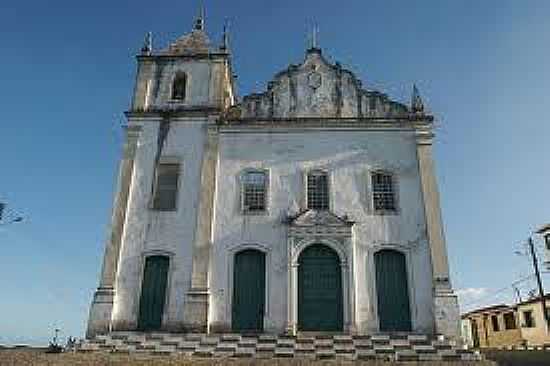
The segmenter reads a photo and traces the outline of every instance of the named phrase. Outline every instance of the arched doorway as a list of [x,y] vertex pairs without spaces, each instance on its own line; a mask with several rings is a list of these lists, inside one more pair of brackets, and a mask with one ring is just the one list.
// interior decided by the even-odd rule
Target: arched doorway
[[169,258],[165,256],[150,256],[146,258],[142,284],[139,310],[138,325],[138,329],[144,331],[157,330],[161,328],[166,296],[167,283],[169,263]]
[[376,273],[376,283],[378,311],[378,315],[380,327],[380,331],[386,331],[390,332],[401,331],[411,331],[410,301],[409,301],[406,259],[404,254],[398,251],[392,250],[381,250],[374,254]]
[[298,261],[299,265],[298,270],[298,330],[305,331],[343,331],[343,299],[341,271],[339,258],[336,252],[328,246],[320,244],[315,244],[306,248],[300,255]]
[[236,253],[234,261],[232,312],[232,329],[237,332],[244,331],[260,332],[263,331],[263,320],[265,305],[265,254],[259,250],[247,249]]

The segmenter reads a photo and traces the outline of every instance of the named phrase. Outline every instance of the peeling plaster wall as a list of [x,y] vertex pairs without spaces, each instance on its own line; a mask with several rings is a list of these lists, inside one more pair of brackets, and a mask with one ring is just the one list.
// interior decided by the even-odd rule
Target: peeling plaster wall
[[136,329],[144,261],[145,256],[151,254],[163,254],[171,257],[168,279],[167,297],[162,327],[167,330],[182,330],[185,296],[190,287],[192,251],[196,223],[200,181],[200,173],[206,130],[206,120],[171,120],[169,129],[160,154],[160,161],[178,161],[181,167],[176,211],[156,211],[150,209],[152,187],[154,179],[154,170],[160,120],[133,121],[129,123],[140,123],[143,129],[137,147],[134,170],[130,192],[127,218],[123,235],[119,269],[116,286],[116,296],[113,314],[113,330]]
[[[407,253],[412,322],[414,331],[433,333],[433,303],[431,269],[426,234],[426,227],[416,153],[416,144],[413,131],[357,131],[333,130],[283,133],[258,132],[250,133],[221,133],[219,141],[219,161],[215,204],[214,231],[210,284],[211,296],[209,323],[216,329],[228,329],[231,325],[231,292],[232,280],[231,265],[234,253],[240,249],[249,246],[267,249],[267,300],[264,324],[266,331],[283,332],[287,319],[287,237],[286,226],[280,222],[287,212],[295,212],[305,207],[304,173],[311,168],[323,167],[330,172],[331,210],[338,215],[347,215],[355,222],[353,240],[355,247],[356,314],[358,331],[364,333],[377,331],[378,327],[376,308],[373,260],[372,256],[375,249],[385,247],[396,248]],[[240,211],[239,175],[245,168],[266,168],[269,172],[268,214],[263,215],[243,215]],[[377,216],[372,214],[369,170],[380,168],[394,171],[398,180],[399,215]]]

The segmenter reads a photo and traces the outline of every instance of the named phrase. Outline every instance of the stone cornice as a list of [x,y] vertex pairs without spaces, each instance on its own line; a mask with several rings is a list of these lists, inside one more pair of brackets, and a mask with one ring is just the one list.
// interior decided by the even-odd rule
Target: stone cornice
[[198,107],[179,107],[171,109],[168,108],[164,109],[133,110],[126,111],[124,113],[127,118],[164,118],[168,117],[172,118],[183,117],[207,117],[213,115],[220,115],[222,111],[220,108],[212,106],[200,106]]
[[299,123],[315,121],[335,121],[358,122],[382,122],[386,123],[399,122],[417,123],[428,124],[433,122],[434,118],[432,115],[422,114],[410,114],[406,116],[391,116],[387,117],[375,116],[349,117],[309,117],[269,118],[259,118],[255,117],[249,118],[235,118],[237,119],[226,118],[220,121],[220,123],[227,124],[238,125],[256,123]]
[[362,131],[366,130],[379,131],[411,131],[426,130],[431,131],[432,122],[422,121],[412,122],[408,120],[393,119],[363,118],[359,119],[355,118],[329,118],[325,119],[314,118],[310,119],[269,120],[261,121],[257,120],[244,123],[235,123],[211,125],[209,128],[217,130],[220,133],[254,133],[260,131],[278,132],[282,133],[291,132],[314,131],[316,130],[329,131],[333,130],[338,131]]

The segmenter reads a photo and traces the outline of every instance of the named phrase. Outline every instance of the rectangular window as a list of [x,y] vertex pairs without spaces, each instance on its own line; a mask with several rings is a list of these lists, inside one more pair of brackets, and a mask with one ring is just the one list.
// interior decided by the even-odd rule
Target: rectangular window
[[550,234],[548,234],[544,237],[545,239],[545,241],[547,250],[550,250]]
[[524,321],[523,327],[530,328],[535,327],[535,321],[533,316],[533,312],[530,310],[526,311],[523,311],[523,315]]
[[396,207],[393,177],[391,174],[377,172],[372,174],[373,207],[375,211],[396,211]]
[[369,99],[369,111],[374,111],[376,108],[376,98],[375,100],[374,96],[370,96]]
[[167,211],[171,211],[176,209],[176,203],[178,184],[180,165],[171,163],[170,164],[161,163],[157,167],[155,186],[153,202],[153,209]]
[[242,206],[243,212],[253,213],[258,212],[262,212],[266,210],[266,201],[267,179],[267,173],[260,171],[250,171],[242,174],[242,196],[243,194]]
[[313,171],[307,174],[307,205],[308,209],[319,210],[329,210],[329,197],[328,176],[326,172],[320,171]]
[[505,328],[506,330],[515,329],[517,328],[516,323],[515,316],[513,312],[509,312],[504,314],[504,320]]
[[494,332],[498,332],[499,330],[498,316],[496,315],[492,315],[491,317],[492,327]]

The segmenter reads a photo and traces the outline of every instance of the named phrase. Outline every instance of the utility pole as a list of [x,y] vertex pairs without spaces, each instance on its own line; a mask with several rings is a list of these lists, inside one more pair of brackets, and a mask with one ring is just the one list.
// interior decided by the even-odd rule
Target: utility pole
[[538,286],[542,310],[546,325],[546,332],[548,333],[550,325],[549,320],[548,314],[546,310],[546,305],[545,296],[543,288],[542,282],[538,265],[538,261],[535,250],[532,238],[530,236],[528,239],[528,244],[533,263],[533,265]]
[[521,303],[522,301],[521,295],[519,290],[517,286],[513,285],[512,286],[514,290],[516,295],[516,299],[517,303]]

